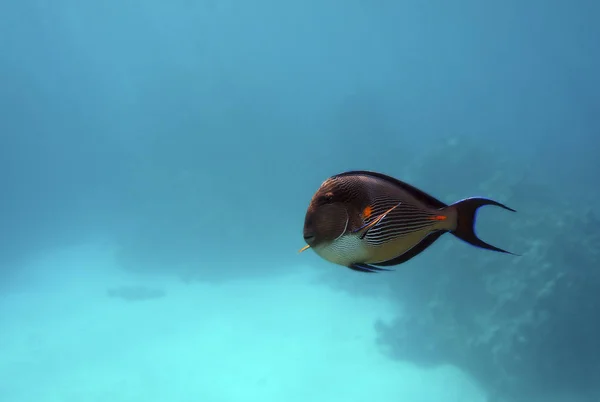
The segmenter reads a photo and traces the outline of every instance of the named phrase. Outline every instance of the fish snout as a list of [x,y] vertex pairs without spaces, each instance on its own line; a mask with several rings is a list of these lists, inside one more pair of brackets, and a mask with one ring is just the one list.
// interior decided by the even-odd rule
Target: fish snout
[[313,242],[315,238],[314,232],[309,230],[304,230],[303,237],[307,244],[311,244],[312,240]]
[[312,245],[312,241],[313,243],[315,238],[314,215],[309,212],[306,216],[303,228],[303,235],[304,239],[307,244]]

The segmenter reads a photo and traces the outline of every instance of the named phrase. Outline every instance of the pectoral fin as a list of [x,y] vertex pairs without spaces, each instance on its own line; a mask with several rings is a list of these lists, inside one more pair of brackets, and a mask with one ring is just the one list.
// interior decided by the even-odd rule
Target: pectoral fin
[[374,227],[382,221],[387,215],[401,204],[402,203],[399,203],[389,209],[385,212],[381,214],[370,222],[357,229],[352,232],[355,233],[360,233],[360,239],[364,239],[364,238],[368,233],[368,231]]

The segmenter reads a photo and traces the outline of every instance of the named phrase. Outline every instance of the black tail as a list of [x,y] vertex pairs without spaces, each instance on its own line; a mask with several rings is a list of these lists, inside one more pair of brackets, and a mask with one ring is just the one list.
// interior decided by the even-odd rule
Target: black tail
[[451,205],[457,212],[457,228],[452,232],[455,236],[472,245],[481,248],[515,255],[515,254],[491,245],[478,238],[475,232],[475,226],[478,208],[487,205],[494,205],[513,212],[517,212],[516,211],[500,203],[490,199],[475,197],[459,201]]

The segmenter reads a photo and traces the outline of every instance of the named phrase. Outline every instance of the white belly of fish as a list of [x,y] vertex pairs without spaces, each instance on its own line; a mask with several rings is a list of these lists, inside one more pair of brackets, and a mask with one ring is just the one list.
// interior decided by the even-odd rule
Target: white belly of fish
[[365,261],[368,257],[368,250],[365,248],[364,243],[357,235],[347,235],[341,237],[335,241],[328,245],[314,248],[314,250],[319,256],[328,261],[339,265],[348,266],[354,263]]

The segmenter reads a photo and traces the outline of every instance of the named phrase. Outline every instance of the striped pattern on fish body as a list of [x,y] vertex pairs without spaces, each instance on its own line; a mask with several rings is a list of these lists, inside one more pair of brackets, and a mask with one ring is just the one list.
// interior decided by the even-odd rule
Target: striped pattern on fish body
[[363,171],[341,173],[326,180],[312,198],[305,217],[304,236],[308,245],[303,249],[311,248],[325,260],[360,271],[371,272],[382,270],[376,267],[397,265],[409,260],[424,250],[443,234],[449,232],[476,246],[498,251],[507,252],[481,241],[475,234],[473,228],[477,208],[484,205],[494,205],[515,211],[495,201],[483,198],[469,198],[449,206],[407,183],[379,173]]

